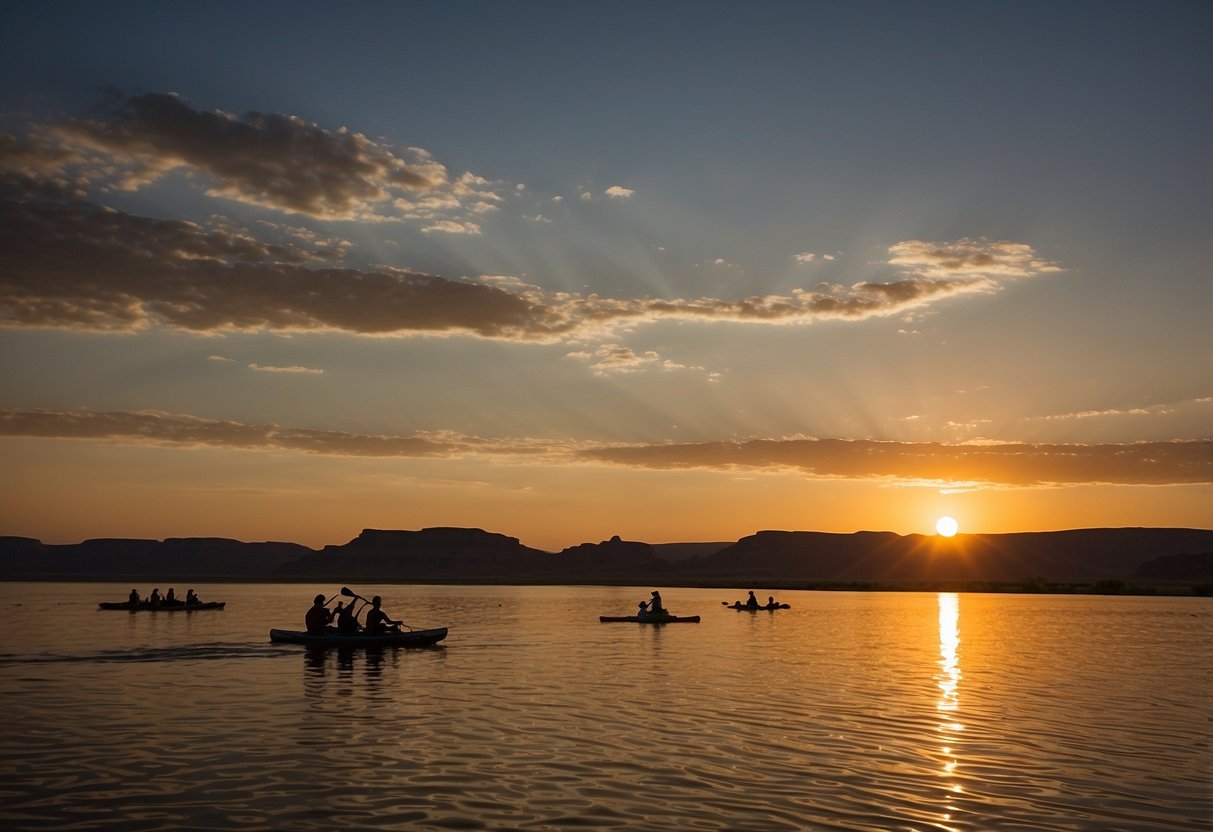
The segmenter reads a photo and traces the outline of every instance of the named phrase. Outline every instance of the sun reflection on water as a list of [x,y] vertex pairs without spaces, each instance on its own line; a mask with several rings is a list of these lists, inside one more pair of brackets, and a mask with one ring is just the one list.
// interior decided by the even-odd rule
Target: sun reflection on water
[[964,726],[959,720],[959,687],[962,676],[959,661],[959,596],[954,593],[938,593],[939,618],[940,670],[936,677],[940,695],[937,706],[940,717],[938,729],[944,739],[941,749],[944,761],[943,775],[947,783],[945,790],[947,803],[942,818],[941,828],[949,829],[948,823],[959,808],[951,803],[963,790],[960,784],[953,780],[957,775],[958,760],[954,750]]

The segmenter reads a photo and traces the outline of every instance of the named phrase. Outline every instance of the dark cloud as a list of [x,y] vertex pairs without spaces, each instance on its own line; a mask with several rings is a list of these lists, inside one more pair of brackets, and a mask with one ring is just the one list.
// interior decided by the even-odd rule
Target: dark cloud
[[791,296],[761,296],[739,299],[612,299],[596,295],[552,294],[518,282],[453,280],[394,269],[306,268],[342,252],[328,241],[264,244],[243,230],[140,217],[84,202],[0,201],[0,325],[60,327],[107,331],[130,331],[156,325],[201,332],[230,330],[341,331],[364,334],[468,333],[483,337],[545,342],[576,334],[665,319],[760,323],[806,323],[820,319],[858,319],[896,314],[951,295],[993,291],[1000,285],[993,277],[964,273],[949,278],[916,276],[884,283],[863,282],[851,287],[827,286],[818,291],[795,290]]
[[796,439],[631,446],[587,446],[583,444],[471,437],[448,433],[402,436],[371,435],[248,424],[158,412],[112,412],[0,409],[0,436],[96,440],[146,444],[204,446],[374,457],[449,457],[497,455],[541,457],[545,464],[599,463],[649,469],[766,470],[799,470],[810,476],[865,480],[874,479],[957,487],[1038,487],[1095,484],[1135,485],[1213,484],[1213,440],[1086,445],[1034,444],[961,444]]
[[924,480],[946,484],[1035,486],[1054,484],[1072,485],[1088,483],[1146,485],[1213,483],[1213,440],[1088,445],[1030,444],[1019,443],[951,445],[863,440],[803,439],[601,448],[580,451],[584,458],[621,465],[663,469],[686,468],[794,468],[816,476],[867,479]]
[[273,249],[245,235],[203,228],[193,223],[147,219],[85,203],[58,204],[0,201],[0,322],[10,326],[48,326],[126,332],[155,324],[202,332],[232,329],[337,330],[367,334],[464,331],[487,337],[544,337],[542,314],[535,315],[528,300],[494,287],[400,271],[360,271],[349,269],[310,269],[277,260]]
[[372,213],[372,205],[388,200],[396,189],[425,190],[446,182],[445,169],[425,158],[411,163],[393,149],[347,129],[329,130],[293,116],[252,112],[239,116],[219,111],[198,111],[177,96],[153,93],[125,98],[101,117],[70,120],[48,129],[60,148],[78,148],[107,156],[125,169],[120,185],[129,189],[153,181],[171,170],[184,169],[208,178],[213,194],[284,211],[330,219],[352,218]]
[[435,456],[450,455],[461,449],[458,443],[419,438],[358,435],[334,431],[283,429],[275,425],[254,425],[153,411],[126,412],[24,410],[0,409],[0,436],[20,437],[103,440],[162,445],[204,446],[253,450],[288,450],[312,453],[358,456]]

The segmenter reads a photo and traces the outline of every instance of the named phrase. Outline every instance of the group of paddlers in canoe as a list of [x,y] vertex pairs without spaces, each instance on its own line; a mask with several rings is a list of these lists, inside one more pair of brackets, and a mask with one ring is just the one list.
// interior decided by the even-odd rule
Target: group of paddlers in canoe
[[[399,632],[404,622],[392,619],[381,609],[382,597],[377,595],[369,601],[344,587],[339,594],[350,597],[348,603],[340,601],[332,611],[327,607],[338,595],[334,595],[326,600],[323,594],[316,595],[312,606],[305,615],[306,632],[311,636],[333,635],[352,635],[360,633],[375,635]],[[363,611],[367,612],[365,623],[359,623],[359,616]],[[360,608],[355,608],[358,601],[364,605]]]
[[157,587],[145,598],[141,597],[137,589],[132,588],[126,602],[100,603],[101,609],[138,611],[143,610],[164,610],[168,611],[181,610],[220,609],[224,607],[224,602],[203,602],[192,588],[188,590],[185,599],[177,598],[174,589],[170,588],[165,596],[161,596]]

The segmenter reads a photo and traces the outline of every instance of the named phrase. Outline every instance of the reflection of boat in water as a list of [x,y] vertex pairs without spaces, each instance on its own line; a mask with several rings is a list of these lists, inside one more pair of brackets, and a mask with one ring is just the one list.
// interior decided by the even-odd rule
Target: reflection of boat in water
[[145,601],[134,604],[127,602],[100,602],[99,607],[103,610],[124,610],[133,612],[140,611],[163,611],[167,612],[184,611],[221,610],[225,608],[225,602],[206,602],[202,603],[168,602],[162,601],[154,605]]
[[305,631],[270,629],[270,641],[274,643],[285,643],[306,645],[310,647],[372,647],[395,646],[412,647],[431,646],[447,637],[448,629],[444,627],[428,629],[374,634],[358,633],[343,634],[335,633],[311,634]]
[[790,609],[790,604],[782,603],[770,605],[749,606],[745,604],[730,604],[725,603],[726,608],[741,611],[750,611],[754,612],[761,611],[773,611],[783,609]]
[[696,623],[700,622],[700,616],[652,615],[642,617],[634,616],[600,616],[600,622],[606,623],[613,622],[630,622],[655,624],[674,623]]

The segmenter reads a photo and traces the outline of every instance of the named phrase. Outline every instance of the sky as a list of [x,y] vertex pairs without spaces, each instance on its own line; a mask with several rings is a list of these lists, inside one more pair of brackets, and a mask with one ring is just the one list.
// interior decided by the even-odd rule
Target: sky
[[616,535],[645,542],[730,541],[763,529],[932,533],[938,516],[955,516],[962,532],[993,533],[1106,526],[1213,527],[1213,117],[1213,5],[1203,2],[716,2],[450,3],[5,3],[0,15],[0,532],[62,543],[97,537],[215,536],[332,545],[370,528],[480,527],[550,551]]

